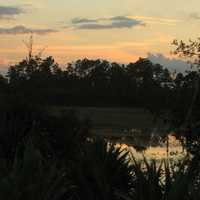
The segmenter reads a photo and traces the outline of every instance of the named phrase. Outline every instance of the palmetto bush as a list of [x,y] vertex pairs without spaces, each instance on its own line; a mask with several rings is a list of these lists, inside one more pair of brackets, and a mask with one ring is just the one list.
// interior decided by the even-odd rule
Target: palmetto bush
[[146,157],[142,160],[136,160],[132,155],[132,162],[133,162],[131,166],[132,167],[133,179],[132,198],[132,199],[143,200],[154,200],[161,199],[162,195],[162,187],[161,183],[162,175],[162,163],[157,164],[156,161],[152,160],[153,161],[147,161]]
[[198,173],[193,171],[198,171],[197,166],[193,159],[189,158],[179,161],[163,160],[164,161],[149,160],[145,158],[138,160],[128,152],[116,147],[113,145],[109,145],[103,140],[97,141],[89,143],[78,157],[71,169],[69,178],[72,182],[74,187],[69,191],[73,199],[103,199],[108,200],[106,199],[144,200],[175,200],[179,199],[186,200],[195,200],[199,199],[199,179],[197,176]]
[[41,154],[40,150],[35,147],[34,139],[29,139],[24,146],[23,152],[18,147],[12,166],[8,168],[4,159],[0,159],[0,199],[11,200],[66,200],[71,199],[75,200],[79,199],[96,200],[161,200],[175,200],[179,199],[186,200],[197,200],[200,196],[198,169],[196,169],[196,160],[186,159],[177,164],[169,161],[164,161],[158,162],[154,160],[147,160],[146,158],[138,160],[132,156],[126,151],[113,145],[108,145],[108,143],[102,140],[95,141],[86,143],[80,154],[75,156],[75,160],[67,163],[67,165],[57,165],[57,158],[47,159]]
[[[168,161],[161,161],[149,160],[145,158],[138,160],[129,152],[103,140],[95,140],[89,141],[85,140],[84,132],[82,132],[82,126],[78,125],[78,129],[73,129],[77,126],[76,120],[66,120],[69,124],[69,129],[67,125],[63,127],[51,120],[54,124],[46,129],[39,129],[35,128],[25,129],[23,137],[13,142],[14,136],[22,130],[15,127],[18,118],[13,118],[9,127],[8,123],[1,123],[0,136],[6,136],[6,147],[10,147],[9,144],[12,144],[11,147],[15,147],[9,154],[1,154],[0,161],[0,198],[4,200],[66,200],[70,199],[75,200],[168,200],[196,200],[200,199],[200,188],[199,157],[187,158],[178,164]],[[1,151],[6,153],[4,146],[4,140],[1,140]],[[46,155],[45,151],[50,152],[50,157]],[[42,138],[40,133],[46,133]],[[70,135],[64,135],[68,133],[73,133]],[[78,148],[78,150],[73,150],[73,148]],[[23,127],[23,123],[19,126]]]
[[73,167],[72,167],[70,176],[72,181],[75,186],[73,191],[72,191],[74,199],[101,200],[123,199],[125,197],[129,197],[132,186],[132,173],[128,158],[128,152],[123,151],[121,148],[117,148],[113,145],[108,145],[108,143],[103,140],[99,140],[92,142],[88,143],[80,155],[79,155],[77,160]]
[[23,156],[19,155],[16,153],[14,161],[12,167],[8,169],[5,163],[5,160],[1,159],[0,164],[1,168],[0,173],[0,198],[6,200],[59,200],[66,194],[68,186],[68,182],[66,180],[64,171],[61,169],[58,170],[55,165],[44,160],[41,154],[34,146],[32,142],[28,142],[23,153]]
[[[186,200],[196,200],[200,198],[199,193],[200,195],[200,190],[199,179],[197,175],[199,173],[197,167],[196,163],[193,159],[187,158],[181,161],[176,161],[164,160],[162,161],[148,160],[144,157],[143,160],[136,160],[132,155],[132,163],[133,161],[132,168],[133,178],[132,199],[143,200],[175,200],[179,199]],[[197,171],[194,173],[195,169]]]

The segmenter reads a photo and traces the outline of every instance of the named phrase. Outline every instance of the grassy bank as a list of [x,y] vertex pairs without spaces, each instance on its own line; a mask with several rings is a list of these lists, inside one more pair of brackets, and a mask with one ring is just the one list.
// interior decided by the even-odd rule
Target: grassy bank
[[154,116],[149,112],[144,110],[145,109],[125,108],[109,108],[105,107],[101,108],[95,107],[52,107],[51,110],[54,114],[58,115],[62,112],[66,110],[74,110],[80,118],[88,118],[92,123],[93,128],[98,130],[99,129],[109,129],[116,130],[133,129],[131,128],[138,129],[142,129],[149,128],[151,129],[161,123],[159,122],[154,120]]

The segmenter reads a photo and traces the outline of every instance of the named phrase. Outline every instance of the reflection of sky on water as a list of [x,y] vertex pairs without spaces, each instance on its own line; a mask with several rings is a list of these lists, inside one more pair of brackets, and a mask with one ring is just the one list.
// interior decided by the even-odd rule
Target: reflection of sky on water
[[158,160],[170,158],[170,159],[174,158],[175,159],[179,159],[183,158],[186,154],[186,153],[183,149],[181,143],[180,145],[180,141],[176,140],[177,139],[173,136],[170,135],[168,136],[169,140],[169,151],[167,155],[167,146],[166,142],[161,143],[159,146],[149,146],[146,150],[139,152],[141,151],[136,151],[134,147],[132,145],[123,143],[124,144],[119,144],[119,142],[116,146],[120,147],[121,145],[122,149],[129,150],[135,158],[139,159],[144,157],[142,156],[144,156],[149,159],[154,159]]
[[[102,137],[108,141],[112,141],[111,142],[116,144],[116,147],[122,147],[122,149],[127,150],[137,159],[142,159],[144,155],[147,159],[152,159],[159,160],[166,159],[168,158],[173,160],[174,159],[178,160],[181,159],[186,156],[186,151],[183,147],[180,140],[176,139],[176,134],[173,132],[166,134],[166,130],[161,130],[159,129],[155,130],[145,129],[147,130],[137,129],[133,129],[125,131],[116,129],[98,129],[100,130],[95,130],[95,135],[98,137]],[[167,137],[168,139],[168,154],[167,151]]]

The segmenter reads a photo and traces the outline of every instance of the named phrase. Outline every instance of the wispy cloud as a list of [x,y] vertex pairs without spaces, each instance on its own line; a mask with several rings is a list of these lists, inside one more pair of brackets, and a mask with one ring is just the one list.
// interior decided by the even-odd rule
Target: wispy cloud
[[190,13],[189,17],[192,19],[195,19],[200,20],[200,14],[196,12],[192,12],[194,13]]
[[75,18],[71,20],[72,24],[76,24],[87,23],[96,23],[99,21],[94,19],[80,18]]
[[28,34],[32,33],[40,35],[46,35],[46,34],[58,32],[57,30],[53,29],[42,29],[28,28],[22,25],[18,25],[20,26],[17,26],[9,28],[0,28],[0,35],[11,35],[24,34]]
[[177,23],[181,21],[180,19],[173,19],[169,18],[155,17],[143,16],[139,16],[135,15],[137,16],[129,16],[129,18],[134,19],[141,20],[145,22],[143,23],[150,24],[155,24],[166,25],[173,26],[177,24]]
[[146,24],[141,20],[135,19],[124,16],[115,16],[117,17],[103,18],[94,19],[80,18],[76,18],[71,20],[71,21],[73,28],[78,29],[88,29],[93,30],[110,29],[116,29],[127,28],[131,28],[137,26],[143,26]]
[[0,6],[0,19],[12,19],[16,16],[22,14],[26,12],[24,8],[25,7],[17,6]]

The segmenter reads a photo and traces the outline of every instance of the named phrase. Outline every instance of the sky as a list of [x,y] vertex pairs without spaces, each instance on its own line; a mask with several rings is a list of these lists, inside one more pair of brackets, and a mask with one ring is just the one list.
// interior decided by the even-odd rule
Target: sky
[[6,69],[8,65],[14,64],[27,56],[27,50],[23,41],[27,41],[32,33],[34,38],[34,53],[37,54],[42,50],[44,56],[52,55],[57,62],[62,65],[80,58],[88,58],[92,59],[99,58],[122,63],[127,63],[136,61],[140,57],[150,57],[153,61],[164,63],[164,65],[168,63],[173,67],[180,68],[183,63],[176,59],[171,59],[170,51],[174,49],[171,43],[174,39],[181,39],[185,40],[198,38],[200,29],[200,0],[194,0],[187,1],[179,0],[168,0],[168,1],[154,0],[58,0],[0,0],[0,70]]

